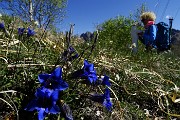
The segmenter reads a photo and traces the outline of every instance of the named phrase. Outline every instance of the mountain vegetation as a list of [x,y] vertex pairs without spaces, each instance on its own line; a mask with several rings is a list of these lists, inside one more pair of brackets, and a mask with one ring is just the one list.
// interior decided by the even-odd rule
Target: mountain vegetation
[[0,109],[0,119],[11,120],[34,120],[38,119],[55,120],[84,120],[139,120],[176,119],[180,118],[180,73],[179,42],[179,30],[173,30],[172,35],[173,43],[172,50],[160,53],[155,51],[147,52],[142,44],[139,43],[137,54],[132,53],[130,30],[135,21],[132,17],[119,16],[105,21],[98,26],[98,30],[93,33],[88,32],[81,35],[82,38],[72,35],[75,26],[71,25],[69,30],[65,34],[43,29],[37,26],[23,20],[18,17],[13,17],[6,15],[2,15],[0,25]]

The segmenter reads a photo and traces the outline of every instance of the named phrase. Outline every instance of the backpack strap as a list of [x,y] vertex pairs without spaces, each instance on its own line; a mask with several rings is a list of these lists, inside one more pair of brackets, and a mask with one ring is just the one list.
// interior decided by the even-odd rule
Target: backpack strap
[[169,37],[170,45],[171,47],[171,41],[172,43],[171,39],[172,27],[173,18],[170,18],[169,21]]

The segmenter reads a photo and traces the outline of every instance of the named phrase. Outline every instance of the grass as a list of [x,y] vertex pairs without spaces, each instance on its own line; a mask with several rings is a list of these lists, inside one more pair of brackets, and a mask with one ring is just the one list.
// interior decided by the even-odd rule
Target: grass
[[[3,32],[1,30],[0,41],[0,79],[1,77],[0,88],[1,113],[2,119],[12,118],[15,119],[36,119],[38,113],[24,111],[24,107],[33,99],[36,88],[40,86],[38,80],[38,74],[43,73],[51,73],[55,67],[60,66],[63,68],[63,79],[67,81],[69,85],[69,89],[63,93],[62,98],[70,107],[73,113],[73,117],[76,119],[84,118],[104,120],[108,119],[119,120],[134,120],[155,119],[160,118],[167,119],[180,118],[180,113],[179,109],[180,107],[180,92],[179,88],[180,84],[180,63],[179,65],[180,58],[171,52],[158,54],[154,52],[147,53],[143,51],[143,47],[140,46],[138,54],[132,54],[130,49],[121,49],[122,51],[109,50],[101,44],[101,38],[86,42],[83,41],[77,42],[77,40],[71,38],[72,36],[70,32],[62,37],[58,34],[52,36],[50,40],[47,36],[42,37],[37,31],[36,35],[29,38],[25,34],[19,38],[17,34],[17,28],[15,27],[7,31],[14,31],[8,36]],[[110,78],[110,81],[112,85],[110,89],[113,103],[113,109],[110,113],[101,105],[93,102],[85,98],[85,94],[94,91],[98,93],[103,93],[104,87],[97,87],[81,84],[79,80],[73,80],[68,76],[74,71],[82,67],[84,59],[88,59],[95,67],[99,76],[107,74]],[[72,61],[64,61],[62,58],[62,54],[66,48],[68,41],[76,49],[79,54],[79,58]],[[46,119],[60,119],[61,115],[48,115]],[[57,41],[52,40],[53,36]],[[95,35],[103,35],[100,33]],[[98,111],[101,115],[97,114]]]

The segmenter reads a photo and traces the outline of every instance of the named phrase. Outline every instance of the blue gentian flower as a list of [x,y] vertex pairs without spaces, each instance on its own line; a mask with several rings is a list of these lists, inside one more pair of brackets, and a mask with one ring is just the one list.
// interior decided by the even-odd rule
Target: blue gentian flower
[[57,89],[61,91],[66,89],[68,88],[68,84],[64,81],[62,79],[62,69],[59,67],[58,67],[50,74],[45,74],[47,73],[41,74],[39,75],[38,78],[40,82],[42,85],[43,86],[47,88],[50,88],[55,90]]
[[83,69],[83,73],[79,76],[83,78],[87,78],[91,84],[92,83],[95,82],[97,80],[97,76],[96,71],[94,68],[94,65],[87,62],[89,61],[85,60],[84,61],[84,65],[82,71]]
[[111,85],[109,79],[109,77],[105,75],[104,76],[102,79],[102,83],[100,84],[105,85],[107,85],[109,88]]
[[2,23],[0,23],[0,29],[5,29],[5,25]]
[[70,56],[72,54],[75,52],[75,49],[71,46],[70,45],[68,49],[64,51],[63,56],[66,56],[66,58],[69,52]]
[[103,76],[102,76],[96,81],[95,85],[107,85],[109,88],[111,85],[111,84],[109,80],[109,77],[105,75]]
[[105,91],[104,95],[104,99],[103,106],[107,108],[106,109],[110,111],[112,107],[112,103],[110,99],[110,92],[108,88],[106,88]]
[[69,50],[68,48],[70,54],[74,53],[76,50],[71,46],[69,46]]
[[37,99],[32,100],[27,106],[24,110],[31,111],[37,110],[38,112],[38,118],[39,120],[43,120],[45,118],[46,114],[50,113],[55,114],[60,112],[60,109],[56,103],[59,97],[59,91],[57,90],[51,90],[44,87],[40,87],[42,88],[38,88],[35,94],[36,98]]
[[87,81],[83,81],[83,83],[87,84],[91,83],[89,84],[94,83],[95,83],[97,79],[96,69],[95,71],[94,66],[93,64],[89,64],[87,60],[84,60],[84,65],[82,69],[78,70],[73,73],[72,73],[71,77],[74,78],[80,78],[87,79]]
[[27,36],[30,37],[30,36],[34,36],[35,35],[35,31],[34,31],[29,28],[28,29]]
[[21,35],[24,33],[25,29],[26,28],[18,28],[18,34]]
[[62,60],[63,59],[66,61],[71,61],[79,57],[79,55],[76,51],[72,46],[69,46],[69,48],[63,52],[62,56]]
[[90,100],[91,98],[91,100],[102,104],[107,110],[111,111],[112,105],[112,103],[110,99],[110,92],[108,88],[106,88],[104,94],[94,94],[89,97]]

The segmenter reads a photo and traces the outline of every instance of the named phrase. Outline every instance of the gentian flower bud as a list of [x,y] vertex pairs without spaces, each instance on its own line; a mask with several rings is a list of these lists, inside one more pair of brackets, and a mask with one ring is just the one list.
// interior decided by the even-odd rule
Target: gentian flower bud
[[27,36],[30,37],[30,36],[34,36],[35,35],[35,31],[34,31],[29,28],[28,29]]
[[24,33],[25,29],[26,28],[18,28],[18,34],[21,35]]
[[0,23],[0,29],[5,29],[5,25],[2,23]]

